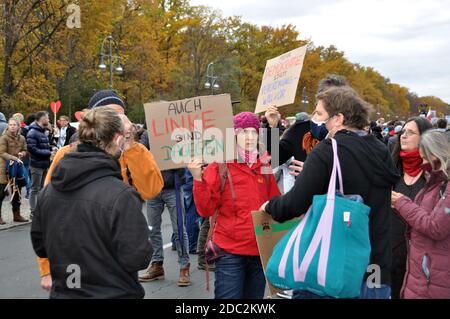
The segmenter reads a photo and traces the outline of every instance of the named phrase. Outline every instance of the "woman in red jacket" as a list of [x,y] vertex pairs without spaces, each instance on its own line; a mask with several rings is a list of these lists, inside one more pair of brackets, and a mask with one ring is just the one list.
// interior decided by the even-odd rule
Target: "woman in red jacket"
[[423,159],[423,170],[428,173],[427,182],[423,189],[418,193],[414,201],[399,193],[392,192],[392,206],[406,222],[409,228],[407,269],[401,294],[402,298],[410,299],[425,298],[450,298],[450,187],[449,183],[450,177],[450,136],[445,133],[432,130],[425,133],[421,136],[420,153]]
[[252,220],[251,212],[258,209],[265,202],[280,193],[268,163],[263,163],[258,155],[258,136],[260,123],[256,115],[250,112],[244,112],[234,116],[234,123],[239,159],[225,164],[232,181],[227,180],[221,192],[221,179],[219,175],[220,164],[214,163],[209,165],[202,174],[202,162],[196,159],[188,166],[194,178],[194,200],[199,214],[203,217],[213,216],[216,210],[219,210],[213,236],[213,242],[223,250],[224,255],[215,261],[215,299],[263,299],[265,289],[265,278],[259,256]]

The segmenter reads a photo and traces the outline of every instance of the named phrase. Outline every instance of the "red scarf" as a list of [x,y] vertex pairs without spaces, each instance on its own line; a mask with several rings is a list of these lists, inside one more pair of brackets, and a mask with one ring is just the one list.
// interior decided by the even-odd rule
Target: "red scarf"
[[414,177],[418,175],[418,174],[422,172],[422,165],[423,161],[420,155],[419,150],[420,149],[414,149],[416,150],[410,152],[400,151],[400,156],[402,160],[403,170],[410,176]]

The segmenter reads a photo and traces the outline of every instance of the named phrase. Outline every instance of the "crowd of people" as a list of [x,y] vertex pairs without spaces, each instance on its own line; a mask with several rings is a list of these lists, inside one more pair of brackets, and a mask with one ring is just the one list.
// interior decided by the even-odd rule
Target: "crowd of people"
[[[160,171],[152,155],[147,131],[128,120],[125,102],[113,90],[101,90],[93,95],[82,112],[78,130],[70,124],[70,118],[62,115],[52,127],[47,112],[43,111],[25,117],[17,112],[8,119],[0,112],[0,205],[9,194],[14,222],[28,222],[21,214],[22,187],[30,204],[31,238],[41,276],[41,286],[49,292],[51,298],[144,298],[142,283],[165,279],[164,262],[164,252],[161,227],[164,208],[168,210],[172,227],[172,247],[178,255],[179,287],[191,285],[190,271],[192,254],[196,254],[199,269],[214,272],[214,297],[220,299],[263,299],[267,285],[258,250],[251,212],[260,209],[280,223],[304,215],[312,204],[314,196],[326,194],[333,167],[332,138],[336,141],[342,173],[342,187],[350,194],[358,194],[369,208],[370,263],[381,268],[381,284],[375,287],[366,285],[367,273],[361,285],[360,298],[450,298],[450,196],[450,136],[445,119],[438,120],[434,125],[423,116],[387,123],[382,118],[370,123],[372,109],[341,76],[329,75],[320,82],[316,97],[317,103],[313,114],[297,113],[295,117],[283,121],[276,106],[270,106],[262,117],[247,111],[233,116],[237,158],[233,162],[204,164],[202,160],[192,160],[186,168]],[[81,270],[81,287],[69,287],[67,266],[77,264]],[[306,290],[293,290],[292,299],[331,298]],[[285,165],[290,177],[272,174],[273,162]],[[279,129],[280,141],[273,150],[271,138],[273,129]],[[290,187],[278,187],[285,177],[295,180]]]

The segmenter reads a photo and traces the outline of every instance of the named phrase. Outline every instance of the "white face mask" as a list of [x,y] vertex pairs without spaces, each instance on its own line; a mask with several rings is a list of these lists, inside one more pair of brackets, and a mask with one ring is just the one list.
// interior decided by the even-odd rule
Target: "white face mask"
[[117,151],[112,156],[116,159],[120,159],[123,154],[125,146],[125,139],[124,137],[120,135],[116,141]]

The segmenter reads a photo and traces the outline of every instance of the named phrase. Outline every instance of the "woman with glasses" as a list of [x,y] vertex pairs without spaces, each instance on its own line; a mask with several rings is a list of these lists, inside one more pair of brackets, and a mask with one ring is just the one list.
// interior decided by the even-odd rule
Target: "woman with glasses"
[[[402,176],[396,185],[394,191],[402,194],[413,200],[426,183],[422,168],[422,159],[419,152],[419,144],[421,135],[426,131],[432,128],[431,124],[428,120],[419,117],[415,117],[408,120],[403,127],[394,145],[392,156],[395,164]],[[406,266],[407,251],[406,240],[406,225],[402,218],[392,211],[391,216],[391,234],[390,234],[392,249],[392,263],[391,268],[392,294],[391,296],[394,300],[400,298],[400,292],[403,282]]]
[[401,297],[407,299],[426,299],[450,298],[450,183],[450,136],[445,133],[434,130],[430,130],[423,134],[421,138],[419,150],[423,163],[422,169],[426,176],[426,184],[413,201],[408,196],[392,191],[392,205],[396,212],[408,224],[408,246],[407,269],[404,283],[401,293]]

